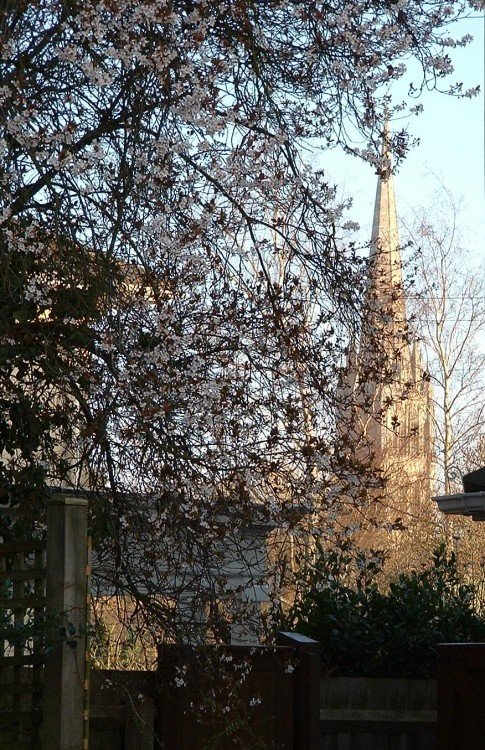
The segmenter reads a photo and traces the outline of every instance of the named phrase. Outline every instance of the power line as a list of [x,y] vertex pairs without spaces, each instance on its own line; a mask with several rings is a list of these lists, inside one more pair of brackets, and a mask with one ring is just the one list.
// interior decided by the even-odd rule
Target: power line
[[[464,300],[481,301],[485,301],[485,296],[470,296],[466,294],[453,296],[446,294],[442,296],[445,300],[456,301]],[[438,297],[428,296],[417,294],[408,294],[404,293],[405,299],[412,299],[432,301],[438,299]]]

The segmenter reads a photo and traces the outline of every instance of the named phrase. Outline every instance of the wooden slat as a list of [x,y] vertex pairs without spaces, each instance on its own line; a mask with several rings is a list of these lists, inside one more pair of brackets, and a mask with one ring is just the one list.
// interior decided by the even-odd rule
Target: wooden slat
[[20,581],[37,580],[43,579],[46,577],[46,573],[45,569],[29,568],[22,570],[0,571],[0,580]]
[[[33,665],[32,670],[32,684],[41,686],[41,690],[39,693],[35,692],[32,696],[32,710],[40,712],[42,708],[43,693],[44,663],[38,663]],[[46,605],[46,597],[45,580],[38,579],[34,581],[34,598],[42,600],[42,605],[34,609],[34,617],[42,617],[45,611]],[[35,568],[46,568],[46,549],[40,549],[35,551]],[[34,640],[34,655],[38,658],[44,659],[43,650],[44,646],[42,637]]]
[[320,705],[322,709],[347,709],[432,710],[436,710],[436,681],[430,680],[413,680],[385,678],[381,679],[373,678],[356,678],[333,677],[321,679],[320,692]]
[[21,552],[33,552],[37,550],[46,550],[46,541],[39,541],[18,541],[0,544],[0,555],[6,555]]
[[[23,646],[18,643],[14,644],[14,658],[13,675],[12,684],[22,684],[22,667],[17,661],[25,656],[25,651]],[[26,706],[23,696],[12,696],[12,709],[8,714],[11,718],[14,713],[30,710],[31,706]],[[24,579],[18,578],[13,581],[13,597],[23,600],[26,592],[25,589],[26,584]],[[23,573],[24,563],[24,552],[16,552],[13,556],[13,567],[17,573]],[[14,626],[21,629],[25,623],[25,609],[19,608],[14,611]]]
[[118,720],[126,718],[126,706],[118,704],[119,705],[96,704],[98,705],[91,705],[89,715],[91,719],[114,719]]
[[[84,749],[89,748],[90,720],[90,681],[91,671],[90,648],[90,628],[88,627],[86,632],[85,649],[85,674],[84,697],[84,720],[83,741]],[[92,563],[92,539],[89,535],[86,540],[87,548],[86,585],[86,603],[87,623],[90,623],[90,610],[91,602],[90,602]]]
[[41,718],[37,712],[31,711],[14,710],[0,714],[0,728],[12,727],[13,724],[22,725],[33,725],[38,724]]
[[43,686],[41,682],[27,682],[29,683],[4,684],[0,684],[0,696],[5,695],[15,695],[26,694],[41,693]]
[[[7,644],[4,638],[0,638],[0,656],[3,656]],[[0,556],[0,573],[6,570],[6,560],[4,556]]]
[[415,723],[432,724],[437,722],[437,711],[388,710],[360,709],[320,709],[320,720],[327,722],[356,722],[360,723],[367,722],[392,723]]
[[31,665],[42,664],[44,660],[43,655],[37,654],[26,654],[28,655],[16,656],[6,656],[0,657],[0,667],[5,666],[5,667],[23,665]]
[[0,610],[13,610],[17,609],[42,608],[45,606],[46,599],[44,595],[39,596],[35,595],[27,595],[20,598],[15,597],[3,599],[0,599]]

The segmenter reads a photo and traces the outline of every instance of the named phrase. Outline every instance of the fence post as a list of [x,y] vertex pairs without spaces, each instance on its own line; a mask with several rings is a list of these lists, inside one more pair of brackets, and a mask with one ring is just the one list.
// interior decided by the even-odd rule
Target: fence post
[[320,680],[320,646],[319,642],[296,633],[278,632],[277,645],[293,647],[295,653],[296,665],[294,677],[294,750],[316,750],[319,746],[320,718],[320,702],[319,698]]
[[53,643],[45,658],[43,712],[43,750],[83,750],[85,683],[85,630],[87,619],[87,596],[86,585],[87,563],[87,500],[67,494],[58,494],[49,499],[47,517],[46,607],[48,617],[53,617],[55,624],[52,628]]

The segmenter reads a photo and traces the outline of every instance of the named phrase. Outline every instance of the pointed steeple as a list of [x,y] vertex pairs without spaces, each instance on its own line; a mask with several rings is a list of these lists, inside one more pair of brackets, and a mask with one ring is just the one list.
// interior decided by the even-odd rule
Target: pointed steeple
[[[402,284],[402,271],[396,205],[389,141],[389,124],[386,120],[381,165],[377,188],[371,242],[369,278],[369,285],[368,289],[371,308],[375,310],[376,316],[381,319],[381,324],[390,333],[392,328],[395,333],[402,332],[406,320],[405,305]],[[374,320],[374,325],[379,326],[378,320]]]
[[[338,426],[343,450],[352,451],[363,467],[370,466],[376,477],[382,477],[385,484],[374,492],[370,489],[359,510],[358,522],[369,522],[368,530],[358,534],[358,543],[363,547],[389,550],[391,564],[397,568],[406,560],[420,560],[419,544],[428,526],[428,502],[432,472],[433,435],[431,427],[431,394],[428,380],[423,376],[419,343],[410,338],[406,317],[396,205],[389,144],[389,129],[386,123],[375,205],[364,312],[357,356],[352,341],[345,371],[341,391],[343,408],[341,421]],[[400,530],[397,520],[402,518],[406,526]]]

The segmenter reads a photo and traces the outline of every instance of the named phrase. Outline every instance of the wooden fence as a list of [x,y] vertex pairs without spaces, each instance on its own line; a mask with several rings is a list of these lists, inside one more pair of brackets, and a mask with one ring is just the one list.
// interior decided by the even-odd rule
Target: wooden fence
[[[312,711],[318,692],[313,681],[313,695],[305,691],[311,690],[312,681],[306,669],[312,670],[316,663],[304,665],[305,657],[294,647],[281,647],[274,652],[236,647],[229,650],[236,660],[247,657],[252,650],[252,678],[247,683],[243,698],[248,703],[251,695],[260,697],[262,703],[255,712],[248,712],[257,731],[252,741],[266,742],[262,747],[298,750],[433,750],[436,746],[436,682],[431,680],[414,680],[339,678],[320,678],[320,726],[304,711]],[[198,726],[190,705],[194,690],[186,692],[174,684],[175,654],[165,654],[160,673],[101,671],[92,676],[90,750],[155,750],[160,747],[178,750],[189,748],[200,750],[205,747],[209,729],[217,731],[217,727]],[[213,747],[234,748],[234,738],[229,735]],[[285,672],[287,664],[298,665],[294,673]],[[207,691],[210,681],[208,676],[201,686]],[[249,739],[246,747],[254,747]],[[457,744],[453,750],[462,750]]]
[[87,501],[80,497],[55,494],[48,502],[45,539],[28,541],[14,541],[0,545],[0,632],[2,637],[0,659],[0,749],[7,750],[66,750],[83,748],[86,731],[85,710],[86,624],[87,618]]
[[320,750],[436,750],[436,680],[421,680],[362,678],[322,678],[320,685]]
[[156,747],[155,740],[155,712],[157,688],[157,672],[140,671],[92,670],[90,684],[89,739],[89,750],[152,750]]
[[475,643],[473,644],[443,644],[438,647],[438,750],[478,750],[485,747],[485,643]]
[[[159,668],[157,672],[130,672],[104,671],[93,673],[91,683],[90,750],[153,750],[160,747],[166,750],[200,750],[208,746],[223,750],[231,750],[235,747],[287,750],[318,750],[318,719],[319,643],[296,634],[281,634],[276,648],[233,646],[197,654],[197,649],[186,648],[182,651],[168,645],[160,650]],[[211,717],[209,704],[203,701],[208,698],[219,703],[219,710]],[[228,691],[235,688],[236,700],[228,700]],[[210,670],[211,656],[216,656],[216,669]],[[243,670],[247,675],[238,685]]]
[[[87,502],[83,498],[58,494],[49,501],[45,541],[0,543],[0,628],[2,649],[0,656],[0,750],[80,750],[88,747],[88,726],[85,629],[87,618]],[[318,644],[293,634],[281,634],[278,649],[227,647],[228,672],[244,661],[251,662],[251,673],[241,693],[243,707],[252,702],[249,726],[256,740],[284,750],[434,750],[436,746],[436,685],[434,681],[331,678],[318,680]],[[198,696],[177,688],[175,679],[188,656],[166,648],[161,657],[158,673],[103,672],[92,679],[89,750],[154,750],[157,746],[170,750],[204,747],[204,735],[215,727],[202,728],[189,704]],[[465,697],[476,689],[475,669],[451,663],[442,669],[452,669]],[[478,723],[483,738],[483,709],[468,727],[472,737]],[[230,733],[218,743],[218,750],[235,747]],[[202,674],[198,690],[205,691],[208,682]],[[465,750],[456,743],[447,747]]]

